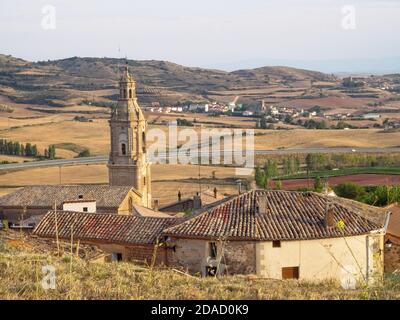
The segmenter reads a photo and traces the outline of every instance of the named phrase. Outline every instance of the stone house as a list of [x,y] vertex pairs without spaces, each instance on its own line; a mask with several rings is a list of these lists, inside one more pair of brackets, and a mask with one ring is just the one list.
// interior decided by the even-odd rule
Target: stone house
[[[332,279],[341,281],[352,282],[363,279],[368,281],[383,274],[383,261],[384,237],[389,219],[389,215],[386,209],[372,207],[353,201],[310,192],[272,191],[255,190],[215,202],[182,218],[111,217],[122,221],[117,223],[105,217],[102,223],[98,215],[90,215],[90,219],[97,219],[92,223],[86,223],[82,213],[63,213],[58,223],[65,232],[64,236],[69,240],[71,220],[76,224],[76,230],[84,230],[89,233],[99,229],[107,231],[100,237],[85,236],[77,232],[74,238],[86,241],[101,241],[108,244],[101,247],[111,253],[120,252],[119,258],[126,260],[149,260],[157,246],[157,262],[169,266],[204,275],[225,274],[253,274],[264,278],[316,280]],[[49,213],[35,229],[37,236],[55,237],[54,213]],[[137,239],[145,234],[149,238],[144,249],[142,240]],[[120,236],[125,236],[124,248],[113,246],[122,244]]]
[[170,265],[178,265],[193,273],[210,274],[216,273],[241,274],[255,274],[261,277],[280,279],[294,278],[308,280],[337,279],[369,279],[374,275],[383,275],[383,252],[385,228],[389,216],[386,210],[368,206],[349,200],[308,192],[270,191],[254,190],[204,209],[196,213],[182,222],[164,230],[165,242],[175,250],[169,252],[168,261]]
[[109,260],[114,261],[132,261],[149,264],[153,262],[159,265],[167,265],[166,247],[161,245],[162,233],[164,229],[180,221],[176,218],[144,217],[132,215],[96,214],[62,211],[49,211],[36,227],[34,231],[35,235],[45,238],[55,238],[57,233],[58,238],[63,240],[70,241],[72,236],[73,240],[88,244],[94,245],[109,254]]
[[19,224],[24,220],[36,221],[50,210],[54,210],[56,204],[57,210],[63,210],[64,206],[69,210],[78,211],[84,211],[86,207],[88,212],[93,211],[94,206],[97,213],[129,214],[135,212],[134,207],[139,200],[139,196],[133,187],[125,186],[91,185],[40,185],[36,186],[27,186],[4,196],[0,197],[0,220],[6,220],[11,224]]

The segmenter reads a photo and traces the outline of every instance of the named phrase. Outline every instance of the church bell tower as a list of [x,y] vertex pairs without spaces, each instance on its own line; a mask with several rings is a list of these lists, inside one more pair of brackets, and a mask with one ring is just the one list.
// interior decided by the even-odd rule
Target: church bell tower
[[146,140],[147,122],[137,101],[136,94],[136,85],[134,80],[129,73],[128,66],[125,66],[122,73],[119,83],[119,97],[117,105],[112,111],[111,119],[109,119],[111,139],[111,148],[108,165],[109,179],[110,186],[132,186],[138,194],[141,199],[138,204],[147,207],[151,207],[151,184],[150,163],[148,162],[146,150]]

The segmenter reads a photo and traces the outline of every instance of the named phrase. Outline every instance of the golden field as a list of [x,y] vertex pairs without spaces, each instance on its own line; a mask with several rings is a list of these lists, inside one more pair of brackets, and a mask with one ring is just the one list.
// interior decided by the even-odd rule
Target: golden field
[[[33,119],[31,124],[26,124],[31,120],[22,120],[16,128],[10,129],[2,129],[0,132],[2,138],[4,138],[25,143],[29,142],[37,145],[41,152],[51,144],[70,143],[82,148],[88,148],[92,155],[106,155],[109,151],[109,129],[107,119],[93,119],[93,122],[82,122],[72,121],[73,116],[61,115],[63,116],[45,117],[37,119]],[[255,137],[255,150],[275,149],[280,147],[291,148],[336,147],[396,147],[400,146],[400,132],[382,133],[381,129],[324,130],[308,130],[304,129],[282,130],[260,130],[258,129],[254,131],[259,134]],[[66,158],[76,156],[76,152],[59,148],[57,148],[57,155]],[[150,128],[156,128],[168,133],[168,127],[161,125],[151,125]],[[2,118],[0,125],[4,127],[6,121]],[[188,127],[178,127],[178,130],[187,129]],[[189,127],[199,132],[200,128]],[[181,141],[177,144],[182,144],[186,141]]]
[[[153,198],[160,200],[160,204],[166,204],[175,201],[179,189],[184,197],[189,197],[194,195],[201,188],[202,192],[207,190],[210,195],[215,186],[221,194],[229,195],[237,192],[237,187],[234,182],[225,180],[234,176],[234,168],[206,166],[201,166],[200,170],[201,184],[199,188],[198,175],[199,166],[189,165],[152,165],[152,192]],[[0,174],[0,195],[6,194],[15,190],[19,187],[29,185],[52,184],[60,184],[60,167],[48,167],[46,168],[36,168],[27,170],[13,171]],[[61,168],[61,184],[108,184],[108,174],[106,165],[89,165],[67,166]],[[210,180],[214,175],[216,179],[211,182]]]

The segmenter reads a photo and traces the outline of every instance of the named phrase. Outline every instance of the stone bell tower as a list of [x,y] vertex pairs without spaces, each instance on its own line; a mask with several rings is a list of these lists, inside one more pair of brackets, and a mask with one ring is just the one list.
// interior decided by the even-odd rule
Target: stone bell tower
[[137,192],[141,200],[138,204],[147,207],[151,207],[151,182],[150,163],[148,162],[146,150],[146,138],[147,122],[137,101],[135,81],[129,73],[128,66],[125,66],[122,73],[119,83],[119,97],[117,105],[112,111],[111,119],[109,119],[111,139],[111,148],[108,165],[109,177],[109,184],[112,186],[132,186]]

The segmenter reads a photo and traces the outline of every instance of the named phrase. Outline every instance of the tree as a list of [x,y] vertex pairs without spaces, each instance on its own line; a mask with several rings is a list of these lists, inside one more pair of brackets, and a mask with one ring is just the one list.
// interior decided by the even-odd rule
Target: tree
[[48,150],[48,158],[52,160],[53,159],[55,159],[56,155],[56,149],[54,145],[49,145]]
[[[78,154],[78,157],[90,157],[90,151],[87,149],[86,149],[82,151]],[[213,174],[215,174],[215,171],[213,171]]]
[[365,192],[364,188],[354,183],[346,182],[348,183],[342,183],[335,186],[334,189],[335,193],[340,197],[342,197],[350,199],[359,200],[364,196],[365,196]]
[[258,187],[265,188],[266,184],[266,180],[265,173],[263,169],[259,167],[256,167],[255,174],[255,180]]
[[317,192],[322,192],[323,188],[323,184],[320,177],[318,175],[315,179],[314,184],[314,190]]
[[265,178],[265,185],[267,189],[269,184],[270,179],[276,177],[278,174],[278,168],[277,164],[274,160],[268,159],[264,166]]

